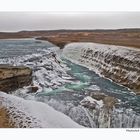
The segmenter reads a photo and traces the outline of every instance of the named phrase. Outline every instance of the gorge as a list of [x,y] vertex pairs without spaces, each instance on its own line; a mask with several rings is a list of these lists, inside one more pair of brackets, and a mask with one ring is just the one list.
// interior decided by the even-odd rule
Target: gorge
[[[47,41],[42,41],[36,42],[36,40],[32,38],[25,39],[1,40],[0,43],[0,62],[1,66],[11,65],[11,64],[15,67],[19,68],[24,65],[24,67],[30,81],[30,75],[32,75],[32,82],[30,82],[26,85],[15,90],[11,90],[10,95],[0,92],[0,99],[1,107],[8,109],[8,115],[10,119],[10,122],[14,123],[15,127],[46,127],[80,127],[103,128],[136,128],[140,127],[140,113],[139,108],[140,108],[139,85],[139,49],[124,47],[90,43],[71,43],[65,46],[63,50]],[[33,93],[31,90],[32,86],[36,87]],[[56,121],[57,113],[59,117]],[[64,118],[65,122],[62,122]]]
[[65,57],[79,64],[86,66],[94,71],[99,74],[103,76],[112,80],[117,83],[125,86],[131,89],[139,95],[140,93],[140,50],[138,49],[126,47],[117,46],[100,44],[94,43],[73,43],[66,45],[66,46],[63,52],[64,52]]

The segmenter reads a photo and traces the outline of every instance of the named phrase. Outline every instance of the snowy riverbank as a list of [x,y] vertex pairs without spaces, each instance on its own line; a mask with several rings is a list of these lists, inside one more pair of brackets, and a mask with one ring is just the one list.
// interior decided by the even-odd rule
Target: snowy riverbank
[[93,43],[71,43],[67,45],[66,45],[63,51],[63,56],[68,59],[75,63],[80,64],[87,67],[91,69],[100,75],[101,75],[112,80],[117,83],[125,86],[131,89],[137,93],[138,95],[140,92],[140,88],[139,90],[140,84],[140,49],[125,47],[121,46],[109,45]]

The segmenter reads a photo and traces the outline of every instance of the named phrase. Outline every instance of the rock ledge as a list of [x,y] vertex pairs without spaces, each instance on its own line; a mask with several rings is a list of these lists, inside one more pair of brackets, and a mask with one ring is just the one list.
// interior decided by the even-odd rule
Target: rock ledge
[[9,91],[13,91],[24,86],[27,86],[31,84],[32,80],[32,70],[29,68],[25,66],[14,66],[2,64],[1,66],[0,64],[0,91],[9,92]]

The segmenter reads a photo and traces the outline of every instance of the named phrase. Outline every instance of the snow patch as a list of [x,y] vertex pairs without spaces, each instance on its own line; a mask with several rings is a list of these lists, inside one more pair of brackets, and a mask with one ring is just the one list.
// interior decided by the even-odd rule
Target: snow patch
[[0,93],[0,101],[2,102],[2,106],[7,108],[8,109],[11,120],[11,121],[15,123],[16,127],[34,127],[53,128],[80,128],[83,127],[79,125],[73,121],[67,116],[55,110],[51,107],[44,103],[33,101],[24,100],[24,99],[11,95],[1,92]]
[[94,104],[98,106],[100,108],[104,106],[102,105],[104,105],[102,100],[99,100],[99,101],[89,96],[85,97],[81,102],[80,101],[81,105],[83,105],[87,102],[91,103],[89,104]]

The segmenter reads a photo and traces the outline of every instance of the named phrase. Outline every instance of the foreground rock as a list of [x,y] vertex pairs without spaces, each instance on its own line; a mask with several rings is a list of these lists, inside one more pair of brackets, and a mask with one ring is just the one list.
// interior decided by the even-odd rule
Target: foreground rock
[[11,91],[15,90],[24,86],[29,86],[27,85],[31,84],[32,80],[32,70],[30,68],[23,66],[16,66],[4,65],[0,65],[0,91],[8,92]]
[[6,110],[6,109],[0,107],[0,128],[12,128],[15,126],[11,124],[9,118],[8,114]]

